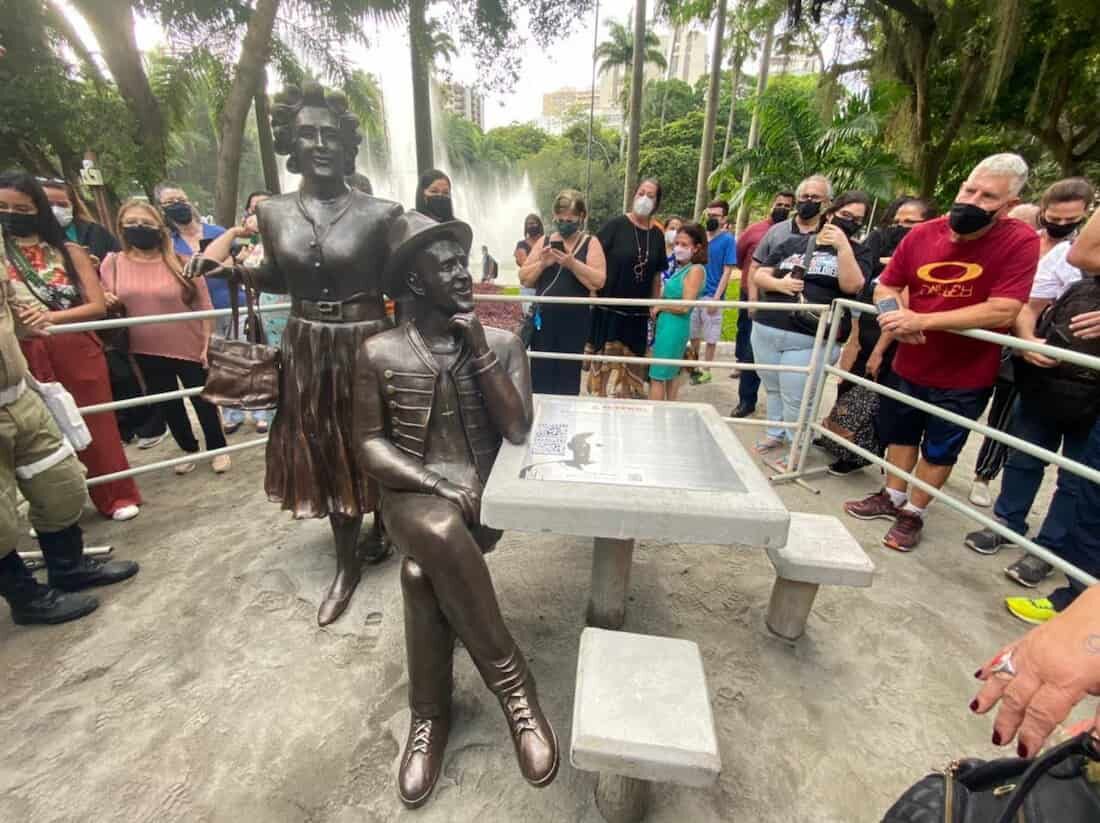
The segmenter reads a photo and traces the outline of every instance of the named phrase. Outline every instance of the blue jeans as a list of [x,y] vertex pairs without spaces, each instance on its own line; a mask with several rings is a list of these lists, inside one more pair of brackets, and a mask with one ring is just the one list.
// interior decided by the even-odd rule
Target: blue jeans
[[[1048,464],[1044,461],[1011,448],[1005,464],[1001,489],[994,507],[995,516],[1009,528],[1022,536],[1028,532],[1027,519],[1042,481]],[[1018,397],[1014,404],[1006,431],[1011,434],[1036,446],[1055,452],[1061,447],[1066,458],[1082,462],[1089,442],[1089,431],[1065,432],[1040,417],[1028,412]]]
[[[753,323],[747,309],[740,309],[738,313],[735,346],[735,356],[738,362],[750,364],[755,363],[751,338]],[[761,380],[759,372],[753,371],[741,371],[739,379],[739,405],[752,409],[756,407]]]
[[[1060,469],[1054,499],[1035,542],[1054,551],[1058,556],[1094,577],[1100,577],[1100,485]],[[1100,420],[1097,420],[1088,433],[1084,452],[1078,460],[1089,467],[1100,469]],[[1083,584],[1068,578],[1066,585],[1057,589],[1048,596],[1056,611],[1062,611],[1084,590]]]
[[[809,366],[813,351],[814,337],[796,332],[782,330],[754,322],[751,334],[751,342],[757,363],[771,365],[796,366]],[[759,376],[766,390],[768,420],[780,420],[790,423],[797,423],[803,395],[809,375],[798,372],[761,371]],[[773,438],[791,440],[793,435],[789,429],[768,427],[767,434]],[[830,364],[835,362],[840,352],[835,346],[829,357]],[[821,378],[822,373],[819,368],[814,375],[815,381]]]

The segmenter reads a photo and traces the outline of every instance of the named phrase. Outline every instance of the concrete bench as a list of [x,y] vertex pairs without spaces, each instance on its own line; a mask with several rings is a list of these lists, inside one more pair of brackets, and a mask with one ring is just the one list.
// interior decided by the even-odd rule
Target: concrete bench
[[831,516],[791,512],[788,538],[785,546],[766,550],[778,576],[772,591],[766,619],[767,626],[774,634],[789,640],[796,640],[803,635],[819,585],[870,587],[875,567],[857,541],[838,518]]
[[710,786],[716,781],[722,767],[699,647],[691,641],[591,628],[582,631],[578,663],[570,756],[574,768],[597,772],[596,804],[607,823],[631,823],[645,817],[652,782],[662,782],[699,787]]

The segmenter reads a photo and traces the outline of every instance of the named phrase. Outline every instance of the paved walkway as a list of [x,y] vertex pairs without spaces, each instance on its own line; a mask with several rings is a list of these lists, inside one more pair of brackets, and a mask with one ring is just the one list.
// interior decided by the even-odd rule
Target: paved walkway
[[[140,481],[149,504],[129,525],[87,517],[88,542],[112,541],[120,554],[143,562],[136,580],[104,592],[100,612],[76,624],[39,630],[20,629],[0,614],[0,821],[370,823],[378,820],[596,823],[593,776],[574,771],[565,760],[558,780],[546,790],[529,789],[517,771],[501,713],[461,648],[457,658],[456,719],[444,774],[430,805],[413,814],[401,809],[392,779],[407,721],[402,616],[396,561],[368,570],[348,614],[324,631],[315,624],[316,609],[335,564],[324,522],[294,523],[263,498],[261,451],[235,456],[232,472],[216,478],[205,463],[187,478],[161,473]],[[910,557],[887,552],[877,543],[887,524],[847,521],[880,569],[871,590],[821,590],[805,638],[794,646],[770,637],[762,623],[773,575],[764,553],[705,546],[639,544],[626,630],[691,638],[702,647],[722,749],[724,776],[711,791],[661,787],[650,819],[656,823],[727,821],[830,823],[874,822],[907,785],[958,755],[992,756],[989,721],[968,713],[976,664],[1021,631],[999,600],[1014,587],[1000,574],[1010,557],[982,558],[961,546],[968,523],[943,507],[933,507],[924,545]],[[569,737],[573,678],[590,572],[591,546],[584,540],[512,533],[489,560],[509,625],[531,660],[545,708],[564,743]],[[860,477],[820,479],[820,496],[788,484],[779,491],[791,510],[838,514],[841,501],[877,488],[878,478],[868,469]],[[735,383],[721,373],[712,385],[688,390],[684,399],[713,401],[724,414],[735,402]],[[178,454],[168,440],[152,452],[129,451],[138,462]],[[961,469],[950,487],[964,496],[969,479]],[[750,443],[758,431],[739,429]]]

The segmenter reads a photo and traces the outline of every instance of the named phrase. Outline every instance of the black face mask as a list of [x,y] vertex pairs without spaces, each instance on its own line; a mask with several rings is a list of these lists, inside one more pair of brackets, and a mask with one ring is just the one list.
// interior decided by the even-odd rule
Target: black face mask
[[448,222],[454,220],[454,216],[452,198],[446,195],[435,195],[425,197],[424,212],[430,216],[441,222]]
[[185,225],[191,223],[193,219],[193,212],[190,203],[175,202],[164,206],[163,210],[166,216],[174,223],[178,225]]
[[147,251],[155,248],[162,242],[162,235],[160,229],[153,227],[141,225],[123,227],[123,236],[128,245]]
[[1064,239],[1074,232],[1081,224],[1083,220],[1068,224],[1062,224],[1052,223],[1044,218],[1040,221],[1042,227],[1046,232],[1048,236],[1054,239]]
[[838,216],[833,218],[832,224],[839,228],[849,238],[854,234],[859,231],[862,225],[852,220]]
[[949,224],[952,230],[961,235],[968,235],[984,229],[993,222],[996,211],[989,212],[973,204],[955,202],[951,208],[949,214]]
[[16,237],[27,237],[38,233],[39,218],[37,213],[31,214],[8,212],[2,212],[0,216],[0,226]]
[[822,204],[816,201],[803,201],[798,204],[797,208],[798,216],[804,220],[809,220],[817,216],[820,212]]
[[710,232],[716,231],[719,227],[719,220],[714,217],[709,217],[706,222],[706,230]]
[[891,256],[900,244],[905,235],[910,231],[910,227],[902,225],[891,225],[882,231],[883,244],[881,250],[881,257]]
[[525,234],[529,237],[536,238],[542,235],[542,231],[538,225],[531,224],[527,226],[525,230]]
[[790,214],[790,208],[786,207],[776,207],[771,210],[770,217],[772,223],[778,223],[786,220]]

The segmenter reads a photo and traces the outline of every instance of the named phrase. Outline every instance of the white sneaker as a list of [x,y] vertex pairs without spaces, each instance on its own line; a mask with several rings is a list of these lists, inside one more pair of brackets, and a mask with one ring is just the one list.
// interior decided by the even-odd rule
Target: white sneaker
[[227,453],[214,458],[212,462],[212,466],[214,473],[220,474],[228,471],[231,466],[231,458]]
[[197,466],[194,462],[185,463],[179,464],[174,467],[174,471],[176,475],[185,475],[194,471]]
[[113,512],[111,516],[114,521],[127,521],[137,517],[140,512],[139,506],[135,505],[128,505],[119,508]]
[[993,505],[989,483],[976,478],[972,483],[969,494],[969,501],[977,506],[984,507],[989,507]]
[[168,432],[166,431],[157,436],[153,437],[138,438],[137,445],[139,449],[151,449],[158,445],[167,437]]

